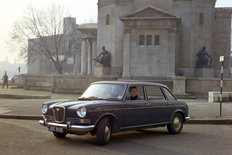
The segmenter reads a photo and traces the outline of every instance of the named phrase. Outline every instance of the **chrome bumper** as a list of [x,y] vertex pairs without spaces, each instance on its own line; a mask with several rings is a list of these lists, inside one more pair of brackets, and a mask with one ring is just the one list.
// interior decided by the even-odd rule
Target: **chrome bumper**
[[94,125],[84,126],[74,125],[70,125],[69,121],[67,124],[62,124],[50,122],[47,122],[46,118],[45,120],[40,120],[39,123],[41,125],[49,128],[50,127],[59,127],[63,128],[68,131],[71,132],[89,132],[93,130],[95,126]]
[[187,121],[190,120],[190,117],[185,117],[186,122]]

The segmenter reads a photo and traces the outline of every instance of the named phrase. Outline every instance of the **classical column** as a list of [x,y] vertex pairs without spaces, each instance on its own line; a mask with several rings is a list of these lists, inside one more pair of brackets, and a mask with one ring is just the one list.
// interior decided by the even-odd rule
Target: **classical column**
[[[97,56],[97,43],[96,38],[93,38],[92,43],[92,57],[94,60]],[[95,62],[93,59],[92,61],[92,72],[94,73],[95,66]]]
[[169,67],[167,77],[171,78],[175,77],[175,51],[176,53],[175,49],[176,51],[175,41],[176,37],[175,33],[176,35],[176,30],[174,28],[170,28],[168,31],[168,51],[170,52],[169,55],[168,61],[169,63]]
[[82,38],[82,49],[81,54],[82,52],[81,57],[81,75],[86,75],[87,69],[87,65],[86,52],[87,52],[86,49],[86,43],[87,45],[86,40],[85,38]]
[[131,67],[130,69],[131,63],[130,65],[131,61],[131,46],[130,48],[131,42],[131,35],[130,30],[124,30],[124,41],[123,56],[123,71],[122,78],[126,79],[130,79],[131,77]]
[[92,39],[88,39],[89,43],[88,57],[88,75],[91,75],[92,73]]

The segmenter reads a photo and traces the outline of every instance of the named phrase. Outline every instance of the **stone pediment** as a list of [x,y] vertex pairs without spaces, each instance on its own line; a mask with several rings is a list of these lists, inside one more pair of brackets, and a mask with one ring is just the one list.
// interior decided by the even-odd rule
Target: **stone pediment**
[[121,17],[120,19],[124,20],[127,19],[136,19],[151,18],[177,18],[177,17],[166,12],[161,9],[153,7],[154,6],[149,6],[147,7],[137,11],[134,13],[126,15]]

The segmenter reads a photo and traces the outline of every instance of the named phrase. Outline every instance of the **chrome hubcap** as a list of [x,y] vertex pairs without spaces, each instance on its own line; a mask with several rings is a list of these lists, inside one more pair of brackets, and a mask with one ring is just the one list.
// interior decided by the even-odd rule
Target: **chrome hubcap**
[[173,121],[173,125],[175,130],[179,130],[181,126],[181,121],[179,117],[175,117]]
[[109,127],[108,124],[105,128],[105,138],[108,140],[110,138],[110,134],[111,132]]

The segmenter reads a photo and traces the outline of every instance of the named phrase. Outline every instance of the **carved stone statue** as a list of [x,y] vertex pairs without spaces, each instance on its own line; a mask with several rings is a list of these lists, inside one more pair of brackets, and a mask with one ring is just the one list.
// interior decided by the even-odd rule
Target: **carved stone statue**
[[110,67],[111,65],[111,53],[105,49],[104,45],[102,48],[103,51],[100,53],[100,55],[96,57],[97,58],[93,60],[97,60],[95,61],[103,65],[103,67]]
[[197,54],[196,68],[207,68],[212,67],[212,57],[207,53],[206,48],[204,45],[202,48]]

